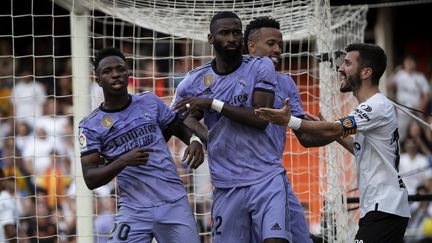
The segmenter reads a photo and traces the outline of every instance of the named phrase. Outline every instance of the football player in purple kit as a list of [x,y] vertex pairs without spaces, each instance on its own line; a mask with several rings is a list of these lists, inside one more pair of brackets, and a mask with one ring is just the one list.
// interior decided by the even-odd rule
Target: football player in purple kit
[[183,158],[192,168],[197,168],[202,162],[204,157],[201,143],[166,104],[161,99],[149,92],[135,95],[129,95],[127,90],[128,80],[128,68],[123,54],[115,48],[105,48],[98,53],[94,62],[96,81],[103,90],[104,96],[104,102],[90,114],[79,123],[79,137],[82,167],[85,182],[89,189],[94,189],[107,183],[116,178],[119,191],[119,209],[111,235],[110,242],[145,242],[150,243],[154,237],[160,242],[188,242],[199,243],[199,238],[197,229],[182,181],[177,173],[175,164],[165,140],[164,135],[174,135],[181,139],[184,143],[189,145]]
[[[252,56],[269,56],[277,68],[281,57],[282,48],[283,46],[282,35],[280,31],[280,25],[278,21],[269,17],[258,17],[250,22],[246,27],[243,40],[244,42],[245,51]],[[289,105],[294,116],[304,119],[309,119],[309,115],[305,115],[298,90],[293,80],[289,75],[279,72],[277,75],[277,86],[275,90],[275,97],[274,108],[283,108],[285,99],[289,98]],[[303,208],[292,189],[289,182],[287,186],[290,215],[289,221],[292,237],[292,242],[312,242],[306,221]],[[305,147],[313,147],[326,145],[334,141],[331,139],[324,139],[309,135],[295,130],[294,132],[301,144]],[[272,124],[274,131],[274,140],[277,141],[278,154],[282,160],[286,140],[286,127]]]
[[214,187],[212,215],[213,223],[212,235],[214,243],[249,242],[281,243],[291,242],[287,189],[288,181],[285,170],[282,165],[278,148],[279,144],[274,138],[274,130],[271,125],[254,114],[254,108],[265,107],[273,107],[275,90],[277,83],[276,71],[270,58],[242,56],[241,50],[242,42],[242,25],[238,16],[232,12],[221,12],[213,16],[210,25],[209,43],[213,45],[216,57],[210,62],[189,72],[183,81],[179,84],[173,104],[175,110],[180,114],[186,113],[196,121],[204,117],[205,124],[208,128],[208,157],[212,182]]

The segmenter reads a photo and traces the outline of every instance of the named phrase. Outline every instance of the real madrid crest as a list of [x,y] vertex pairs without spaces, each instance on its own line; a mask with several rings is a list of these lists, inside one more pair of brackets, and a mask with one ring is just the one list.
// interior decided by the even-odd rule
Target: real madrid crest
[[238,80],[240,87],[244,88],[246,85],[245,79],[242,77],[241,76],[239,80]]
[[210,86],[213,82],[213,75],[211,74],[207,74],[209,75],[204,76],[204,84],[206,87]]
[[113,121],[111,117],[109,116],[105,116],[102,121],[102,125],[106,128],[110,128],[113,124]]

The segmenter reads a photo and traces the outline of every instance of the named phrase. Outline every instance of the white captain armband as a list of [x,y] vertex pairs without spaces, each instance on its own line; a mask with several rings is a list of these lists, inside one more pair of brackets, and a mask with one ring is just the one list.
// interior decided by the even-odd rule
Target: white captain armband
[[287,125],[287,127],[288,127],[294,130],[298,130],[299,129],[301,125],[302,119],[296,117],[291,115],[290,119]]
[[197,141],[202,145],[203,144],[200,138],[194,134],[193,133],[190,139],[189,143],[190,145],[193,141]]
[[339,121],[343,128],[343,130],[342,139],[357,132],[357,126],[354,116],[346,116],[341,118],[340,117],[337,121],[338,123]]

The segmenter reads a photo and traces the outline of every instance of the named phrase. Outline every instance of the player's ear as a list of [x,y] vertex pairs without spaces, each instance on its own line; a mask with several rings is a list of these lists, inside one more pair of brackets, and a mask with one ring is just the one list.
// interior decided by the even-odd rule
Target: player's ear
[[247,48],[250,54],[255,54],[255,46],[253,42],[249,41],[247,43]]
[[101,87],[100,79],[98,74],[96,69],[94,72],[95,82],[99,85],[97,86]]
[[208,42],[209,44],[213,44],[214,43],[214,39],[211,33],[209,33],[208,36]]
[[366,68],[362,68],[361,71],[361,79],[367,79],[371,78],[372,73],[372,69],[368,67]]

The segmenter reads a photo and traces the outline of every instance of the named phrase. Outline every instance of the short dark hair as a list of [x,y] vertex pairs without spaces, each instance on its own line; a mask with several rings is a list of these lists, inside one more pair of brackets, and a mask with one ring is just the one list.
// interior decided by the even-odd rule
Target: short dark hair
[[354,43],[347,46],[346,51],[348,52],[355,51],[359,51],[359,56],[358,60],[362,68],[369,67],[372,69],[371,79],[374,85],[379,85],[379,80],[383,74],[386,68],[387,62],[387,57],[383,49],[377,45],[373,44],[363,43]]
[[237,14],[233,13],[235,12],[227,11],[223,11],[218,13],[213,16],[210,22],[210,33],[214,33],[215,26],[215,22],[220,19],[231,18],[235,18],[239,20],[241,25],[241,21]]
[[96,71],[99,66],[100,61],[104,58],[110,56],[117,56],[121,58],[126,62],[126,59],[124,55],[119,49],[112,47],[108,47],[103,49],[98,52],[93,63],[94,65],[94,70]]
[[264,16],[256,18],[250,22],[249,23],[246,27],[244,32],[243,41],[246,54],[247,53],[249,53],[247,46],[248,40],[249,42],[249,37],[255,33],[255,32],[261,28],[267,27],[270,28],[280,29],[280,24],[277,20],[272,18],[268,16]]

